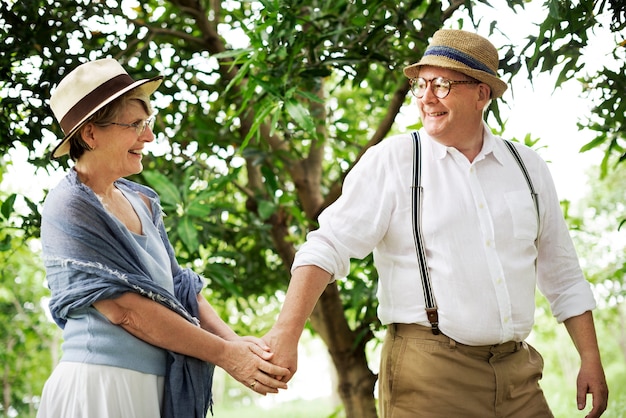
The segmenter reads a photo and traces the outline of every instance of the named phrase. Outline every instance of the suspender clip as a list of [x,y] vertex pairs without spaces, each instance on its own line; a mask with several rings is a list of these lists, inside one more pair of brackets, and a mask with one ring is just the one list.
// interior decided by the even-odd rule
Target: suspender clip
[[439,335],[440,331],[438,325],[438,312],[436,307],[434,308],[426,308],[427,317],[429,321],[431,324],[431,330],[434,335]]

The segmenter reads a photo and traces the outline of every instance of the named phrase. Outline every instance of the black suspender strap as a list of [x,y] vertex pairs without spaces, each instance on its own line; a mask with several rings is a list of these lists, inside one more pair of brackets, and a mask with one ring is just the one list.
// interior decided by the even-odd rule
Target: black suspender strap
[[412,218],[413,232],[415,244],[419,265],[425,302],[425,308],[432,332],[436,335],[440,334],[439,327],[437,307],[430,279],[429,271],[425,254],[425,249],[421,225],[421,213],[423,194],[423,190],[421,186],[421,145],[418,131],[415,131],[411,134],[414,141],[412,199]]
[[[429,271],[425,254],[425,248],[421,225],[421,214],[423,199],[423,189],[421,186],[421,144],[418,131],[411,132],[414,146],[413,161],[412,206],[412,222],[414,239],[419,266],[425,302],[425,308],[431,327],[432,333],[436,335],[440,334],[438,317],[437,306],[432,288]],[[503,141],[513,156],[520,168],[530,190],[536,211],[538,230],[539,234],[539,225],[540,217],[538,195],[535,190],[530,176],[521,157],[513,144],[507,140]]]

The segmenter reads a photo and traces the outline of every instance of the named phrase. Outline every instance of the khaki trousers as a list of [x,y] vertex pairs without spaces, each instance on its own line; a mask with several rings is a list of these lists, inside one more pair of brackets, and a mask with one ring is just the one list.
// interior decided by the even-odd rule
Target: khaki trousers
[[491,346],[469,346],[461,344],[444,335],[434,335],[429,328],[418,325],[392,324],[388,329],[382,348],[379,381],[379,405],[382,418],[553,418],[552,414],[539,384],[543,369],[543,359],[533,347],[524,342],[512,342]]

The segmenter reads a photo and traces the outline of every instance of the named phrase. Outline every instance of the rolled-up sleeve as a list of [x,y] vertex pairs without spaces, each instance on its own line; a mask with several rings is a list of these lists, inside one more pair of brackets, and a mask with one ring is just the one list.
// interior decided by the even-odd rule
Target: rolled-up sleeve
[[546,165],[541,163],[542,173],[541,171],[542,184],[540,196],[540,206],[542,210],[541,232],[537,243],[538,251],[537,269],[538,277],[538,288],[549,301],[553,315],[560,323],[571,317],[579,315],[596,307],[596,302],[590,284],[584,277],[568,227],[564,219],[555,187]]
[[385,184],[389,177],[391,160],[387,152],[388,147],[382,143],[369,149],[346,177],[340,198],[323,211],[319,218],[319,228],[309,233],[306,241],[297,252],[291,271],[300,266],[315,265],[332,274],[332,280],[346,276],[350,269],[350,259],[355,258],[361,259],[370,254],[387,232],[389,223],[395,202],[393,186]]

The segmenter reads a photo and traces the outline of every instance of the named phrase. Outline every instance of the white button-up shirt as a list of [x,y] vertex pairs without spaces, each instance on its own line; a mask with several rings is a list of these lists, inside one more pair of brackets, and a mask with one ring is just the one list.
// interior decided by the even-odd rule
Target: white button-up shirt
[[[426,254],[442,332],[459,342],[472,345],[496,344],[512,340],[521,341],[527,337],[533,325],[536,285],[549,301],[554,315],[560,322],[594,308],[595,302],[590,286],[583,276],[547,165],[532,149],[520,144],[515,144],[529,172],[539,197],[540,224],[538,229],[536,212],[529,188],[518,165],[500,138],[493,136],[485,124],[484,147],[471,164],[457,149],[441,145],[421,130],[422,186],[424,190],[422,225]],[[428,326],[411,222],[411,200],[413,141],[409,134],[390,137],[368,150],[345,179],[342,196],[319,216],[319,229],[309,233],[307,240],[297,252],[292,270],[303,265],[317,265],[337,278],[348,274],[351,258],[363,258],[373,251],[379,278],[378,296],[379,302],[378,314],[382,323],[417,323]]]

